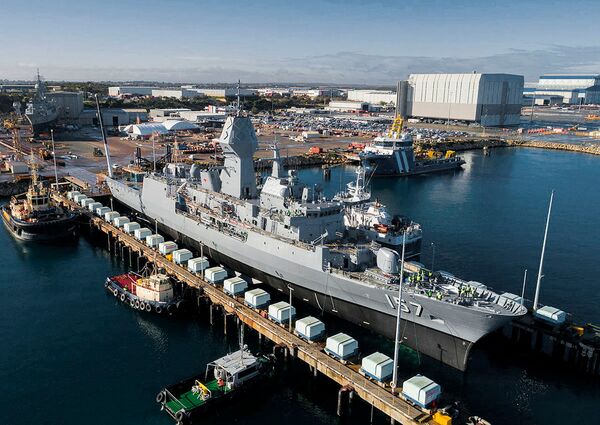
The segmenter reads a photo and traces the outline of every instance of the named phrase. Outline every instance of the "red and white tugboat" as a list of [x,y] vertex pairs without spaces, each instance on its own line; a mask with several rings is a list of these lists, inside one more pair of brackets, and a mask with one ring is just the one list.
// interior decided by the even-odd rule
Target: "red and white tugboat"
[[154,273],[146,277],[133,272],[106,278],[105,288],[122,302],[129,305],[134,309],[161,314],[173,314],[183,309],[184,305],[183,297],[178,292],[171,279],[167,275],[159,273]]

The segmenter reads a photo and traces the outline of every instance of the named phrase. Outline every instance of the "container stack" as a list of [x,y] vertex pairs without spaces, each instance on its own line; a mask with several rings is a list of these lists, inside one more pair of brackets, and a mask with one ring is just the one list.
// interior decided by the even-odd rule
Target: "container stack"
[[171,241],[165,241],[159,243],[158,248],[159,252],[163,255],[168,255],[177,250],[178,246],[175,242]]
[[88,207],[87,207],[90,212],[94,213],[97,209],[98,208],[104,206],[99,202],[93,202],[89,204]]
[[417,375],[404,382],[402,388],[402,394],[405,398],[423,408],[427,408],[438,399],[441,394],[441,387],[429,378],[421,375]]
[[227,271],[223,268],[219,266],[209,268],[205,270],[204,275],[205,279],[210,283],[214,285],[220,284],[224,282],[227,277]]
[[360,373],[379,382],[386,382],[390,380],[393,374],[393,360],[385,354],[377,352],[363,358],[361,364]]
[[295,333],[302,338],[311,341],[317,341],[321,339],[325,336],[325,324],[321,321],[314,317],[310,316],[297,320],[295,324]]
[[137,240],[141,241],[145,241],[148,236],[152,235],[152,231],[150,229],[143,227],[145,228],[141,228],[134,230],[134,236]]
[[125,232],[129,234],[133,234],[135,230],[140,229],[140,224],[136,222],[128,222],[130,223],[125,223],[123,226]]
[[106,222],[111,223],[112,223],[115,218],[120,217],[120,215],[118,212],[114,211],[110,211],[106,213],[105,212],[104,218]]
[[164,237],[161,235],[157,234],[153,234],[151,235],[146,237],[146,243],[149,247],[153,248],[157,248],[158,247],[160,243],[164,242]]
[[342,333],[339,333],[326,339],[326,343],[325,352],[330,355],[338,359],[343,360],[347,360],[352,358],[358,355],[358,342],[353,338],[346,334]]
[[247,283],[243,278],[235,276],[237,277],[229,278],[224,280],[224,292],[231,296],[239,296],[243,294],[248,287]]
[[296,312],[295,307],[286,302],[282,301],[271,305],[268,308],[268,315],[270,319],[280,324],[290,323],[289,322],[295,318]]
[[193,256],[192,252],[190,250],[183,248],[184,249],[179,249],[172,252],[173,258],[173,262],[180,265],[186,264]]
[[245,292],[244,297],[245,303],[249,306],[256,309],[261,309],[266,307],[270,302],[270,295],[265,291],[259,288],[258,288]]
[[113,225],[118,228],[122,228],[124,225],[125,224],[130,222],[130,220],[128,217],[122,216],[118,216],[120,217],[115,217],[113,220]]
[[104,217],[106,213],[111,212],[111,210],[109,207],[101,206],[99,207],[97,207],[95,211],[95,214],[100,217]]
[[209,267],[209,263],[206,257],[199,257],[188,260],[187,267],[188,265],[188,270],[192,272],[193,273],[201,273],[201,272]]

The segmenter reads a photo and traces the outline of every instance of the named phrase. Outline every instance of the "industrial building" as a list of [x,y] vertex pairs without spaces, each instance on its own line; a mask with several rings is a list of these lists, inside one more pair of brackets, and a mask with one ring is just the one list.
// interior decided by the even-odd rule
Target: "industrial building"
[[347,99],[350,101],[358,101],[367,102],[371,104],[378,105],[395,105],[397,96],[395,92],[391,91],[377,90],[358,90],[350,89],[347,93]]
[[545,74],[540,76],[537,84],[527,84],[523,95],[536,97],[547,96],[559,96],[563,98],[561,103],[566,104],[596,104],[600,103],[600,75],[588,74]]
[[131,86],[116,86],[108,88],[108,95],[111,97],[116,97],[139,96],[152,96],[152,91],[160,89],[159,87],[132,86]]
[[463,73],[461,74],[411,74],[407,82],[401,85],[400,100],[400,109],[403,114],[416,118],[478,122],[485,126],[504,126],[519,125],[524,83],[523,76],[508,74]]
[[325,109],[330,111],[345,112],[366,112],[370,110],[370,105],[368,102],[354,101],[330,101],[328,105]]
[[156,98],[157,97],[174,98],[180,100],[200,97],[204,97],[205,95],[197,90],[182,88],[168,88],[164,89],[152,89],[151,96]]
[[[106,108],[102,110],[103,123],[107,127],[118,127],[118,126],[131,124],[139,122],[143,122],[148,120],[148,113],[145,109],[129,108]],[[99,124],[97,112],[95,109],[84,109],[80,115],[78,121],[81,126],[98,126]]]

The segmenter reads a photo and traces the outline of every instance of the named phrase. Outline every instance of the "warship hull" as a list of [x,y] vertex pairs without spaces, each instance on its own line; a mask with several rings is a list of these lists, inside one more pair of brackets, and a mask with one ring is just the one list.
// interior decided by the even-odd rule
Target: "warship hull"
[[13,218],[6,206],[2,208],[2,220],[6,228],[12,236],[19,240],[30,242],[47,242],[60,241],[77,237],[78,233],[78,225],[76,221],[76,215],[68,215],[62,218],[46,221],[31,223],[23,221]]
[[[293,295],[297,298],[324,312],[346,320],[393,339],[395,328],[397,306],[400,301],[396,290],[353,280],[347,274],[328,269],[324,263],[324,251],[328,248],[321,246],[314,246],[310,249],[299,248],[260,232],[247,232],[247,238],[243,239],[222,232],[177,209],[176,200],[167,196],[168,190],[166,183],[153,179],[145,179],[143,189],[139,190],[115,180],[107,179],[107,183],[114,197],[128,208],[155,222],[161,231],[180,243],[200,252],[201,245],[204,253],[214,261],[259,280],[272,287],[287,293],[288,283],[295,289]],[[457,369],[466,370],[469,352],[476,341],[507,323],[513,317],[506,315],[498,315],[453,304],[441,303],[429,297],[403,293],[401,304],[403,321],[402,334],[405,345]]]
[[27,116],[28,120],[31,124],[33,133],[37,135],[54,127],[57,121],[57,116],[52,119],[38,119],[34,117]]

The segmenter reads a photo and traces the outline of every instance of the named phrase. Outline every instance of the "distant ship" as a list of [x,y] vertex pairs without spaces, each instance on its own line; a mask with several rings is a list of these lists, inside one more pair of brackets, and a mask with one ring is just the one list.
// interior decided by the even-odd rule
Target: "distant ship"
[[58,117],[58,110],[55,104],[46,97],[46,87],[44,82],[42,81],[38,71],[37,80],[35,87],[35,92],[31,100],[27,104],[25,114],[32,127],[34,134],[38,134],[42,131],[46,130],[53,126],[56,122]]
[[368,174],[374,176],[403,176],[452,170],[460,168],[465,162],[461,157],[455,156],[454,152],[448,151],[444,158],[417,158],[414,152],[412,136],[407,132],[402,132],[403,126],[403,119],[397,116],[388,135],[375,138],[371,145],[367,145],[359,155],[360,160],[364,163]]
[[76,221],[77,215],[67,211],[54,204],[50,197],[49,191],[42,182],[38,181],[35,166],[32,170],[32,182],[27,192],[23,195],[13,196],[10,202],[2,207],[2,218],[5,226],[14,237],[20,240],[46,242],[67,239],[78,235],[78,227]]
[[[465,370],[470,349],[477,340],[527,312],[524,307],[476,282],[462,280],[446,273],[428,271],[416,263],[408,262],[404,274],[400,274],[400,256],[397,251],[381,245],[372,233],[345,224],[346,205],[343,201],[326,199],[319,185],[304,185],[293,170],[283,173],[276,149],[272,172],[258,188],[252,159],[259,143],[251,119],[239,113],[228,117],[219,140],[225,159],[223,166],[203,169],[197,165],[168,164],[161,173],[131,173],[123,178],[106,178],[106,183],[117,200],[155,222],[159,230],[193,249],[201,250],[215,261],[287,293],[293,288],[293,296],[322,311],[353,322],[389,337],[394,337],[398,306],[402,311],[403,342],[408,346],[461,370]],[[400,283],[403,297],[398,296]]]

